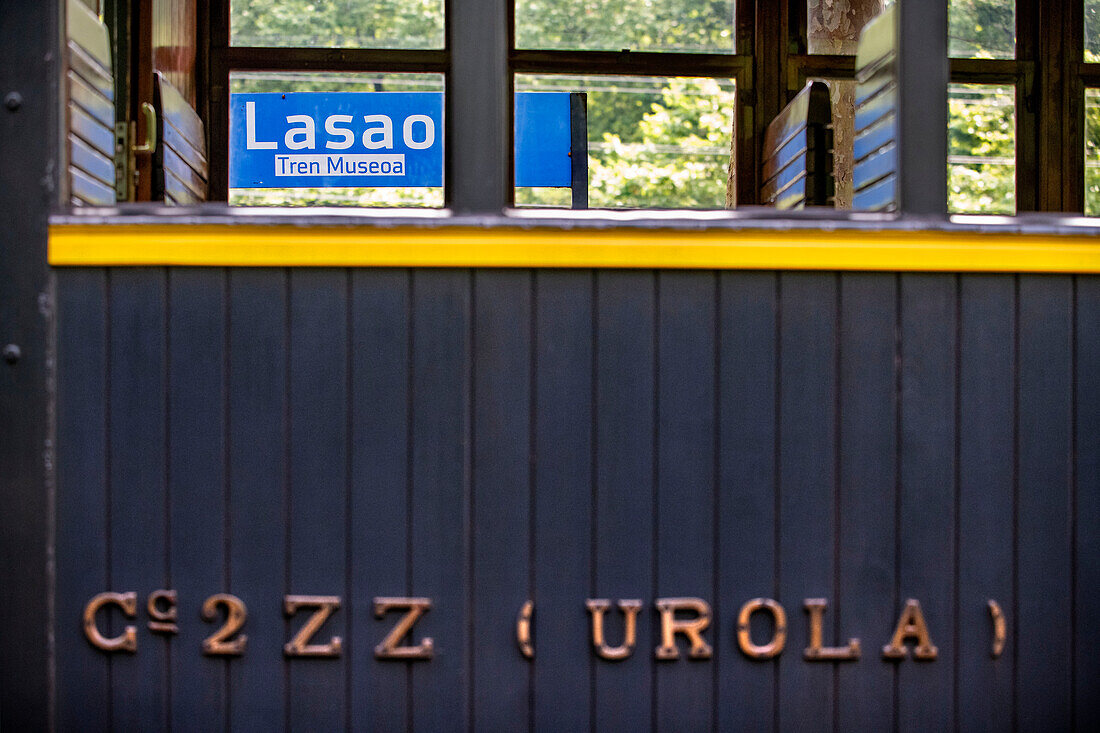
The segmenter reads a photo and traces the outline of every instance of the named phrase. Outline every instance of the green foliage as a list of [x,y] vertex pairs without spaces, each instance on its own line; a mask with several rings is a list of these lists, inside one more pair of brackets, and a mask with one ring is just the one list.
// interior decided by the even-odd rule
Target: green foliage
[[1085,108],[1085,214],[1091,216],[1100,216],[1100,90],[1090,88],[1086,91]]
[[1011,88],[953,84],[949,98],[949,207],[953,212],[1015,214],[1015,141],[1014,96]]
[[443,44],[443,0],[234,0],[231,4],[231,43],[242,46],[420,48],[441,48]]
[[961,58],[1013,58],[1015,54],[1015,0],[949,0],[949,56]]
[[624,141],[619,134],[604,132],[602,142],[590,155],[590,205],[595,207],[720,208],[724,206],[726,174],[729,157],[731,122],[733,115],[733,92],[725,91],[713,79],[669,79],[659,102],[653,103],[638,125],[639,141]]
[[515,0],[516,45],[520,48],[605,50],[666,50],[729,53],[733,52],[733,0]]

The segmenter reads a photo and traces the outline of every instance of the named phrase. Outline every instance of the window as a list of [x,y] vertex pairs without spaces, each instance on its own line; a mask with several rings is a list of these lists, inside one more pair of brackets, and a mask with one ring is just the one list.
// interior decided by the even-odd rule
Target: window
[[[222,128],[230,91],[281,79],[301,90],[306,81],[327,89],[339,79],[343,89],[388,89],[432,78],[434,93],[446,89],[449,132],[465,142],[446,151],[445,185],[437,191],[310,191],[296,203],[455,205],[457,196],[511,199],[519,206],[571,206],[568,189],[520,187],[510,192],[473,192],[479,169],[511,156],[511,151],[465,150],[470,140],[497,139],[476,133],[477,126],[509,126],[511,107],[495,100],[519,92],[586,92],[588,203],[593,207],[699,207],[757,203],[760,147],[766,125],[811,78],[828,80],[834,101],[838,207],[844,207],[850,166],[850,99],[857,39],[862,25],[894,2],[883,0],[782,0],[741,4],[730,0],[503,0],[476,4],[438,0],[211,0],[215,14],[224,13],[230,31],[211,30],[210,88],[227,90],[211,98],[212,144],[226,150],[228,131]],[[1100,0],[1051,5],[1029,0],[950,0],[948,4],[950,67],[949,124],[950,150],[944,173],[951,212],[982,213],[1082,209],[1091,164],[1064,156],[1064,149],[1084,150],[1091,127],[1078,123],[1097,108],[1092,90],[1100,85]],[[259,203],[271,196],[234,191],[234,203]],[[225,173],[212,155],[214,193]],[[480,87],[489,76],[506,80],[491,90]],[[472,120],[467,129],[456,116]]]

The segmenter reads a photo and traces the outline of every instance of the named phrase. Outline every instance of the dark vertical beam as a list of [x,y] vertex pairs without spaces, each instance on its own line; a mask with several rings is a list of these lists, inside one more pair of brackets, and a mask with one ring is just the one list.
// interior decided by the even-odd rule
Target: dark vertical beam
[[[655,597],[699,596],[713,605],[716,597],[714,559],[715,531],[714,514],[716,465],[715,418],[716,374],[716,278],[707,273],[671,271],[658,274],[658,347],[656,452],[657,535]],[[657,662],[655,678],[656,726],[661,729],[713,730],[715,695],[712,663],[690,658],[683,637],[675,639],[680,659]],[[703,637],[715,649],[719,631],[714,615]]]
[[[592,696],[592,667],[589,625],[580,603],[589,596],[592,561],[594,408],[592,403],[594,362],[593,325],[594,275],[586,271],[550,270],[536,273],[534,356],[535,380],[534,432],[535,467],[533,517],[532,597],[537,607],[537,643],[533,677],[533,731],[583,730],[589,727]],[[572,568],[572,572],[555,572],[555,568]]]
[[1072,392],[1073,304],[1072,281],[1067,277],[1023,275],[1019,277],[1018,364],[1018,523],[1017,548],[1018,568],[1018,605],[1016,629],[1016,720],[1020,730],[1070,730],[1072,722],[1073,584],[1071,560],[1074,551],[1072,482]]
[[[919,601],[934,646],[938,647],[938,661],[928,663],[914,659],[911,651],[903,658],[889,662],[898,666],[896,695],[899,730],[950,730],[955,722],[952,704],[954,655],[953,618],[958,612],[954,591],[956,541],[956,432],[957,286],[954,276],[913,274],[901,276],[900,307],[900,338],[901,342],[899,467],[900,489],[897,507],[899,608],[908,598]],[[878,647],[868,651],[881,659]]]
[[1096,680],[1100,678],[1100,658],[1090,651],[1100,647],[1100,627],[1092,621],[1100,616],[1100,563],[1095,561],[1100,555],[1100,408],[1100,276],[1078,276],[1076,280],[1075,322],[1074,389],[1075,395],[1073,448],[1075,463],[1072,468],[1074,479],[1074,579],[1073,635],[1074,663],[1074,724],[1080,732],[1100,721],[1100,700],[1095,693]]
[[206,17],[199,17],[199,27],[207,30],[206,38],[208,43],[203,49],[208,61],[204,68],[206,84],[205,109],[198,110],[203,117],[207,138],[206,142],[209,165],[209,183],[208,198],[212,201],[226,201],[228,194],[228,140],[229,118],[229,68],[225,61],[230,35],[230,0],[206,0]]
[[947,94],[948,70],[947,47],[947,0],[922,2],[903,2],[898,4],[897,17],[898,21],[899,149],[899,208],[903,213],[934,216],[945,216],[947,203],[946,168],[947,146]]
[[876,640],[897,622],[890,601],[894,591],[896,497],[891,488],[897,471],[896,441],[897,401],[895,387],[897,380],[895,325],[897,321],[897,281],[893,274],[849,273],[840,277],[840,307],[838,397],[839,520],[838,524],[839,574],[835,605],[831,603],[825,625],[829,634],[839,629],[834,643],[842,644],[852,637],[861,637],[865,662],[838,664],[836,716],[839,730],[871,729],[890,730],[893,724],[893,690],[895,670],[880,660]]
[[472,728],[480,730],[523,730],[527,727],[530,692],[529,662],[516,651],[516,640],[498,630],[511,626],[529,594],[530,502],[530,429],[532,273],[515,270],[485,270],[474,273],[473,413],[473,578],[469,624],[473,634],[472,657]]
[[[716,726],[718,730],[752,730],[777,717],[777,660],[749,658],[738,650],[735,621],[742,603],[752,598],[778,598],[777,575],[778,562],[777,463],[776,457],[778,344],[777,333],[779,290],[776,274],[767,272],[724,272],[719,275],[718,381],[716,385],[718,409],[718,487],[715,512],[717,523],[715,560],[718,582],[712,605],[717,623],[714,630],[716,693]],[[775,635],[769,615],[761,611],[751,619],[754,643],[765,644]]]
[[1040,178],[1045,173],[1038,164],[1038,153],[1040,142],[1040,124],[1046,117],[1046,107],[1040,104],[1037,64],[1039,60],[1039,24],[1035,19],[1042,4],[1040,0],[1016,0],[1016,58],[1021,64],[1022,73],[1016,81],[1015,94],[1016,135],[1015,140],[1016,170],[1016,202],[1017,212],[1038,210]]
[[354,270],[352,274],[351,393],[349,397],[352,423],[350,520],[349,555],[352,559],[348,606],[355,611],[348,620],[353,648],[349,646],[351,728],[365,731],[382,719],[399,730],[408,728],[409,671],[406,663],[376,661],[370,650],[397,618],[376,619],[372,611],[373,597],[409,595],[409,437],[410,301],[411,275],[407,270]]
[[1054,7],[1063,9],[1060,28],[1054,30],[1062,36],[1062,54],[1059,65],[1063,71],[1061,107],[1058,111],[1062,126],[1060,163],[1062,196],[1059,211],[1084,212],[1084,158],[1085,134],[1084,105],[1084,85],[1080,77],[1072,72],[1084,59],[1083,2],[1055,3]]
[[745,125],[745,131],[738,134],[749,134],[751,143],[751,157],[737,168],[742,175],[742,182],[738,183],[738,205],[759,204],[760,168],[757,162],[762,159],[761,147],[767,126],[782,109],[785,103],[784,87],[786,50],[782,16],[787,15],[777,0],[757,0],[755,7],[755,52],[751,83],[743,90],[739,87],[737,91],[739,96],[743,94],[750,113],[739,118],[738,122]]
[[571,187],[571,209],[582,210],[588,208],[588,181],[589,183],[587,124],[587,93],[577,92],[570,94],[570,139]]
[[[5,416],[0,452],[3,473],[0,503],[0,586],[7,596],[0,638],[0,718],[7,729],[44,729],[49,725],[50,665],[51,583],[48,566],[50,476],[44,454],[48,447],[50,396],[47,389],[49,307],[46,259],[46,217],[56,191],[57,119],[58,101],[56,71],[59,4],[0,0],[0,116],[0,225],[4,234],[0,241],[0,344],[9,354],[0,363],[0,415]],[[18,347],[20,355],[17,361],[9,344]]]
[[279,596],[286,583],[288,479],[288,374],[289,370],[288,275],[285,270],[245,268],[229,271],[228,339],[228,496],[229,546],[226,590],[248,603],[247,658],[230,662],[228,727],[232,730],[258,729],[277,730],[285,726],[289,679],[285,665],[274,675],[266,664],[251,663],[250,659],[282,660],[287,627]]
[[452,66],[445,82],[445,200],[448,207],[460,213],[497,213],[513,200],[513,170],[511,136],[513,125],[513,81],[508,65],[508,50],[511,44],[510,20],[513,6],[511,0],[484,0],[480,2],[455,3],[446,9],[446,38]]

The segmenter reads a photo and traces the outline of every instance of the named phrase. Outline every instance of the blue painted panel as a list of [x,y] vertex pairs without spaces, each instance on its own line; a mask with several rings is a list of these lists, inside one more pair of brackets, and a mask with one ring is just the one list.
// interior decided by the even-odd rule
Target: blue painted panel
[[570,96],[566,93],[524,93],[515,96],[515,186],[569,187],[571,180],[570,142]]

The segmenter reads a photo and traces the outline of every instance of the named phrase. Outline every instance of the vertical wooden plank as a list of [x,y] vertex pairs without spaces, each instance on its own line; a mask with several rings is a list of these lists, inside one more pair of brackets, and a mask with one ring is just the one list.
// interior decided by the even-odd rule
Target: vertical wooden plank
[[1095,694],[1096,680],[1100,679],[1100,657],[1091,651],[1100,648],[1100,625],[1095,622],[1100,616],[1100,529],[1100,276],[1078,276],[1076,280],[1077,291],[1076,312],[1076,428],[1075,443],[1077,462],[1075,467],[1076,527],[1075,627],[1074,632],[1075,724],[1078,731],[1094,728],[1100,723],[1100,698]]
[[595,727],[599,730],[645,730],[652,726],[652,669],[655,638],[653,633],[654,513],[655,284],[652,272],[598,272],[597,277],[597,473],[595,597],[610,599],[613,610],[607,614],[605,634],[610,645],[619,645],[623,640],[622,614],[616,609],[619,599],[640,599],[644,605],[638,617],[636,650],[628,659],[613,662],[597,660],[595,682]]
[[[313,643],[324,644],[338,636],[346,643],[346,617],[356,609],[348,609],[346,593],[348,420],[348,328],[347,275],[345,271],[301,269],[290,273],[290,366],[289,381],[290,427],[290,468],[289,587],[292,594],[341,596],[341,606],[317,633]],[[346,646],[336,658],[290,658],[290,691],[289,728],[297,730],[333,730],[345,726],[347,651]],[[309,610],[290,620],[292,631],[302,627]]]
[[897,621],[893,604],[895,580],[895,530],[896,434],[896,366],[897,280],[894,275],[846,274],[841,276],[839,433],[840,459],[839,553],[840,571],[835,604],[831,604],[825,619],[825,630],[839,646],[860,637],[862,649],[861,661],[838,664],[837,698],[839,730],[889,730],[893,725],[893,697],[894,669],[881,660],[881,641]]
[[[115,269],[111,273],[109,476],[111,509],[110,534],[113,591],[137,593],[140,609],[151,591],[166,587],[167,554],[166,461],[166,303],[165,270],[151,268]],[[140,622],[134,622],[139,628],[137,654],[116,654],[112,660],[112,685],[113,725],[119,729],[164,728],[167,724],[168,641],[148,634]]]
[[520,731],[528,728],[529,663],[518,653],[515,639],[511,633],[519,610],[528,598],[530,503],[531,312],[531,273],[523,271],[484,270],[474,273],[474,332],[473,355],[474,395],[473,431],[474,443],[473,469],[474,589],[472,605],[473,651],[472,667],[473,725],[475,729]]
[[[664,272],[659,274],[658,325],[657,519],[656,574],[655,597],[699,597],[711,604],[715,596],[714,562],[716,341],[715,318],[716,278],[712,272]],[[655,682],[656,728],[667,730],[711,730],[714,718],[713,661],[687,658],[690,645],[681,635],[676,636],[680,659],[657,662]],[[702,634],[713,649],[716,636],[711,628]]]
[[956,622],[958,630],[958,713],[960,723],[980,721],[991,729],[1006,730],[1012,726],[1012,670],[1016,649],[1009,643],[998,660],[991,657],[993,623],[987,601],[996,600],[1012,628],[1013,593],[1011,571],[1013,564],[1013,467],[1015,296],[1015,279],[1010,276],[962,276],[960,289],[959,442],[959,595]]
[[911,652],[898,663],[898,713],[900,730],[944,730],[953,726],[953,619],[956,609],[954,596],[956,408],[955,401],[956,352],[956,278],[944,275],[902,275],[901,280],[901,346],[902,350],[899,525],[899,606],[911,598],[919,601],[939,658],[934,662],[913,661]]
[[[86,639],[80,625],[84,606],[95,594],[112,589],[109,569],[107,455],[107,280],[103,269],[76,269],[57,272],[57,485],[56,520],[57,592],[56,602],[57,728],[61,730],[106,730],[110,728],[110,704],[109,655],[94,648]],[[118,629],[120,616],[114,608],[97,616],[100,629],[107,630],[107,615],[113,616]]]
[[352,475],[350,554],[353,562],[349,594],[349,635],[354,644],[348,648],[351,679],[350,696],[352,729],[360,730],[405,729],[408,715],[408,663],[375,660],[372,650],[396,622],[396,614],[375,620],[372,610],[373,597],[409,595],[408,519],[409,303],[410,272],[403,270],[353,271],[352,276],[352,432],[356,439],[351,443]]
[[[780,449],[780,601],[785,606],[792,631],[806,628],[804,598],[826,598],[835,606],[834,561],[834,511],[836,456],[836,374],[837,278],[830,274],[783,273],[781,278]],[[830,662],[808,662],[800,659],[807,637],[795,631],[789,635],[786,653],[779,660],[779,728],[814,727],[833,719],[833,670]]]
[[1021,730],[1067,730],[1072,722],[1071,693],[1071,665],[1066,662],[1072,658],[1071,503],[1070,477],[1072,406],[1072,281],[1067,277],[1021,276],[1019,283],[1018,543],[1017,720]]
[[[777,598],[776,515],[777,276],[773,273],[724,273],[720,275],[720,355],[719,400],[720,466],[717,516],[719,521],[717,561],[719,581],[713,604],[718,623],[714,631],[717,686],[717,726],[719,730],[744,730],[770,728],[775,718],[776,661],[750,659],[737,650],[736,620],[741,604],[753,598]],[[753,642],[767,644],[773,629],[762,613],[753,617]]]
[[591,595],[593,504],[593,296],[594,274],[563,271],[541,271],[536,274],[537,290],[536,362],[535,525],[533,598],[535,602],[534,726],[537,731],[585,730],[591,723],[592,657],[590,631],[582,601]]
[[413,358],[412,369],[413,411],[411,539],[413,551],[412,594],[432,598],[433,607],[418,624],[421,636],[434,639],[436,657],[429,663],[413,665],[413,730],[432,731],[461,730],[470,726],[467,613],[470,553],[470,482],[469,469],[471,273],[459,270],[416,270],[413,275]]
[[195,727],[214,729],[226,726],[226,659],[201,654],[202,640],[220,625],[220,619],[213,624],[201,623],[199,614],[204,598],[225,591],[225,524],[226,520],[224,430],[225,381],[225,271],[217,269],[173,269],[169,275],[168,476],[170,524],[171,588],[178,593],[179,634],[173,640],[171,660],[171,725],[179,730]]
[[286,727],[287,677],[283,661],[283,645],[287,639],[281,594],[286,592],[287,420],[288,323],[287,316],[288,275],[285,270],[245,269],[230,271],[229,336],[229,492],[230,558],[227,591],[243,599],[249,614],[243,631],[248,638],[245,654],[230,663],[230,729],[280,730]]

